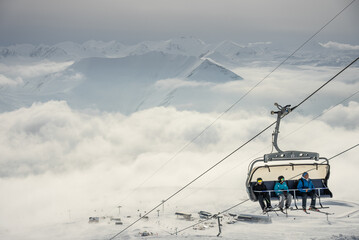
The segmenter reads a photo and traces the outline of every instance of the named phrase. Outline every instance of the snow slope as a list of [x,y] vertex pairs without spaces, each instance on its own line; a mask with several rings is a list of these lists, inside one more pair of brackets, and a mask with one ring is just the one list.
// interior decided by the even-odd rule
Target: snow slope
[[[359,230],[357,226],[359,222],[359,205],[355,203],[339,201],[324,201],[324,206],[330,208],[324,210],[335,214],[328,217],[324,214],[312,212],[308,215],[301,211],[289,211],[287,216],[281,213],[270,213],[266,216],[271,219],[271,223],[251,223],[238,221],[232,222],[235,219],[227,214],[223,215],[221,239],[225,239],[229,240],[236,239],[359,239]],[[178,218],[172,213],[158,217],[154,216],[148,221],[143,221],[133,228],[120,235],[118,239],[137,239],[140,232],[146,231],[154,233],[153,239],[213,239],[219,233],[217,220],[214,219],[190,228],[176,235],[169,235],[174,233],[190,226],[201,220],[198,216],[197,212],[190,212],[195,219],[192,221],[188,221]],[[234,214],[248,214],[261,216],[258,203],[246,203],[230,212]],[[125,223],[130,221],[124,219]],[[122,230],[119,227],[117,231]],[[224,205],[222,209],[226,209]]]
[[[271,212],[267,215],[261,215],[258,203],[248,202],[230,211],[231,214],[246,214],[268,218],[270,223],[255,223],[238,221],[228,214],[223,214],[220,238],[225,240],[244,239],[290,239],[299,240],[303,239],[320,240],[330,239],[335,240],[354,240],[359,239],[359,205],[351,202],[334,200],[323,201],[324,207],[330,207],[323,210],[335,214],[327,216],[323,214],[314,212],[307,214],[301,211],[288,211],[288,215]],[[219,232],[217,218],[194,225],[203,220],[199,217],[198,212],[202,210],[209,211],[205,206],[193,205],[186,208],[166,207],[165,212],[161,209],[149,215],[149,219],[143,219],[113,239],[116,239],[186,239],[190,240],[201,239],[215,239]],[[81,240],[94,239],[110,239],[139,218],[139,211],[134,210],[123,214],[113,211],[113,215],[102,215],[101,212],[92,214],[92,217],[99,217],[99,223],[89,223],[87,218],[77,219],[72,219],[66,222],[44,225],[40,227],[24,228],[20,231],[11,231],[10,234],[0,230],[0,235],[10,240],[21,239],[35,240],[42,239],[60,239],[64,240],[77,239]],[[190,221],[174,214],[177,212],[183,212],[192,216]],[[116,221],[112,218],[120,218],[123,225],[116,225]],[[223,210],[229,207],[222,203],[221,208],[215,210]],[[140,236],[145,232],[149,233],[149,236]]]
[[201,81],[216,82],[226,81],[230,80],[234,81],[236,80],[240,80],[244,79],[233,72],[229,70],[224,67],[219,65],[208,59],[205,59],[204,61],[200,63],[200,65],[193,70],[187,77],[188,79]]
[[[90,104],[96,104],[100,109],[115,110],[119,110],[125,113],[130,113],[143,108],[170,104],[168,100],[170,94],[172,99],[176,95],[175,91],[177,87],[169,89],[159,89],[155,87],[156,82],[160,80],[173,79],[181,79],[185,81],[220,82],[225,82],[237,80],[243,80],[240,76],[221,66],[206,59],[202,60],[197,57],[166,53],[154,51],[146,53],[142,55],[133,55],[122,58],[92,58],[81,60],[67,70],[80,73],[87,79],[72,90],[70,99],[75,101],[82,106]],[[77,96],[82,96],[80,100]],[[116,104],[111,106],[111,102]]]
[[198,60],[197,58],[193,57],[163,53],[154,51],[140,55],[134,55],[121,58],[89,58],[81,60],[73,65],[68,69],[83,73],[91,78],[98,78],[100,82],[102,78],[114,78],[118,77],[119,79],[126,78],[128,82],[143,81],[141,80],[149,81],[153,79],[161,79],[177,77],[183,77],[184,75]]

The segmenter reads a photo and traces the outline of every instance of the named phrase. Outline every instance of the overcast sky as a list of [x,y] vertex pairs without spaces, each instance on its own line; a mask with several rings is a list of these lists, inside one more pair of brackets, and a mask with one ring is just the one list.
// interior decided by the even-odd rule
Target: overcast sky
[[[301,1],[283,0],[267,1],[250,0],[243,1],[231,0],[98,0],[0,0],[0,46],[22,43],[45,44],[52,44],[64,41],[82,42],[93,39],[106,41],[115,40],[129,44],[136,43],[147,40],[163,40],[181,36],[193,36],[201,39],[209,43],[216,43],[223,40],[231,40],[243,43],[262,41],[282,42],[299,44],[295,41],[302,42],[319,29],[348,4],[352,1],[339,1],[329,0],[311,1],[307,0]],[[318,37],[318,41],[334,41],[353,44],[359,44],[359,1],[356,1],[322,32]]]

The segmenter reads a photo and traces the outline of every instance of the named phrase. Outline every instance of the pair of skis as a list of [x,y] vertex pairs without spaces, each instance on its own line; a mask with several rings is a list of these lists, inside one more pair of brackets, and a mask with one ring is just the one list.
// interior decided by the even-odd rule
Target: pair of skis
[[[327,215],[334,215],[334,213],[323,211],[316,208],[317,209],[309,209],[303,212],[307,213],[305,214],[310,214],[310,212],[315,212]],[[274,208],[273,209],[267,210],[264,214],[268,213],[269,212],[275,212],[278,216],[277,212],[279,211],[286,215],[288,214],[286,210],[282,209],[283,210]],[[304,210],[302,209],[297,209],[289,208],[287,209],[292,211],[296,210]]]
[[282,213],[287,215],[287,213],[283,210],[285,209],[280,209],[276,207],[278,206],[276,206],[270,209],[265,210],[263,213],[263,214],[267,214],[269,212],[275,212],[277,215],[278,216],[277,212],[279,211],[282,212]]
[[[334,213],[332,213],[320,210],[316,208],[317,209],[310,209],[303,211],[307,214],[310,214],[310,212],[315,212],[327,215],[334,215]],[[305,209],[300,209],[303,210]],[[300,210],[299,208],[298,210]]]

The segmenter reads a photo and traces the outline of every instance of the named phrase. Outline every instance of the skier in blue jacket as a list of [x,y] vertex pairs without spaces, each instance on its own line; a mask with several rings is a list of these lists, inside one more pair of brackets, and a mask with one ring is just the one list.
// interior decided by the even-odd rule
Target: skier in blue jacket
[[279,198],[279,207],[281,211],[283,211],[284,201],[285,199],[285,207],[286,209],[289,208],[292,200],[292,196],[288,191],[288,187],[285,181],[285,180],[284,176],[279,176],[278,178],[278,182],[275,184],[274,189],[276,194]]
[[301,192],[302,198],[302,205],[303,211],[307,212],[306,211],[306,205],[307,197],[310,196],[311,198],[311,203],[309,208],[307,209],[309,210],[313,210],[317,211],[318,210],[315,206],[316,196],[315,192],[315,188],[310,178],[309,179],[309,175],[306,171],[302,174],[302,178],[298,181],[297,189]]

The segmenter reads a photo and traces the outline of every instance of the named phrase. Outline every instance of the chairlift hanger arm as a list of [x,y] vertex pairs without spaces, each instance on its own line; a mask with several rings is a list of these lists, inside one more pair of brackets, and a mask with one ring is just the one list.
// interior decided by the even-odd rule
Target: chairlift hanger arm
[[281,153],[282,152],[283,152],[278,146],[277,142],[278,138],[280,123],[281,119],[292,111],[291,105],[286,105],[283,107],[277,103],[274,103],[274,104],[278,109],[280,111],[271,111],[271,113],[272,115],[277,114],[277,118],[275,130],[273,134],[273,141],[272,143],[276,150]]
[[292,107],[291,109],[291,105],[287,105],[283,107],[277,103],[274,103],[274,105],[280,110],[278,111],[271,111],[271,115],[278,114],[278,117],[282,118],[286,115],[290,113],[293,109]]

